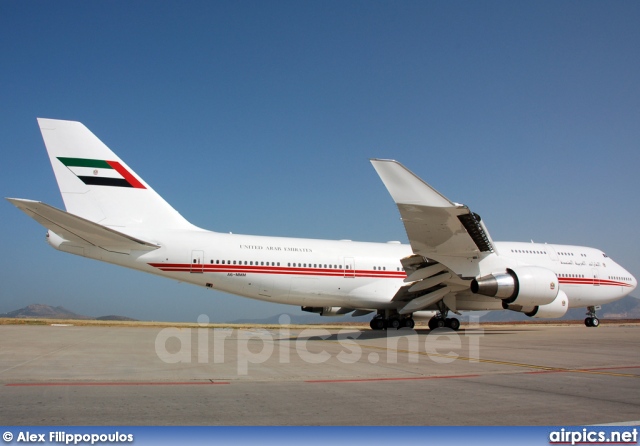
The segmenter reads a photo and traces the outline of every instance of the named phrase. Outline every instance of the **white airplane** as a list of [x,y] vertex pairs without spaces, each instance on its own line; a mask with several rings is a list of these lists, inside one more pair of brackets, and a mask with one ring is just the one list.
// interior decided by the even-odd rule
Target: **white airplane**
[[223,234],[202,229],[189,223],[126,164],[80,122],[37,119],[67,211],[33,200],[6,198],[13,204],[48,229],[47,242],[59,250],[254,299],[300,306],[303,310],[327,316],[351,313],[355,316],[374,313],[371,329],[414,327],[414,319],[427,315],[430,329],[445,327],[457,330],[460,325],[459,319],[446,317],[451,312],[506,309],[524,313],[530,317],[555,318],[563,316],[570,307],[587,307],[586,327],[598,327],[596,312],[600,305],[620,299],[636,289],[637,281],[631,274],[598,249],[576,246],[493,241],[482,220],[466,206],[450,201],[396,161],[375,159],[371,162],[396,203],[411,245],[403,245],[398,242],[372,243]]

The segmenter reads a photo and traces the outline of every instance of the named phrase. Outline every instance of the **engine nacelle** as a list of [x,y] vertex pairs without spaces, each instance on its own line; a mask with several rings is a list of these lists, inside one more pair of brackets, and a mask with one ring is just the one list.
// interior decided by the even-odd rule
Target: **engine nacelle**
[[54,232],[49,230],[46,235],[46,240],[49,245],[56,249],[60,250],[61,245],[64,243],[68,243],[68,241],[60,236]]
[[300,310],[307,312],[316,313],[322,316],[341,316],[348,313],[355,311],[350,308],[338,307],[311,307],[303,306]]
[[85,256],[84,247],[78,246],[67,240],[63,238],[54,232],[50,230],[47,232],[46,239],[47,243],[54,248],[61,251],[66,252],[77,255]]
[[556,274],[545,268],[529,266],[511,269],[507,269],[505,273],[494,273],[471,281],[471,291],[475,294],[480,294],[503,299],[503,305],[515,305],[525,308],[529,308],[551,304],[559,294],[559,284]]
[[554,301],[549,304],[534,307],[534,310],[526,313],[525,314],[530,317],[541,318],[559,318],[565,315],[569,307],[568,298],[564,292],[565,291],[559,291],[557,296]]

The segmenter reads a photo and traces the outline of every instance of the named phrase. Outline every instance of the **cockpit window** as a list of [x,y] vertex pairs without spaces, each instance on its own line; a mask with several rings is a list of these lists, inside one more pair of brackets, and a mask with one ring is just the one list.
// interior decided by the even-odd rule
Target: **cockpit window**
[[604,258],[608,258],[608,256],[604,253],[602,253],[602,254]]

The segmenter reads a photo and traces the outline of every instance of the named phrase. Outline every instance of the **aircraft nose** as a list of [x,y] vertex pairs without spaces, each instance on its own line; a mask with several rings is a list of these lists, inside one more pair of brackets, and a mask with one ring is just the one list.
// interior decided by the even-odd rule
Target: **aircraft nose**
[[629,293],[633,292],[637,287],[637,279],[631,273],[626,270],[624,270],[625,275],[627,276],[629,280],[628,281],[629,284],[631,289],[627,292]]

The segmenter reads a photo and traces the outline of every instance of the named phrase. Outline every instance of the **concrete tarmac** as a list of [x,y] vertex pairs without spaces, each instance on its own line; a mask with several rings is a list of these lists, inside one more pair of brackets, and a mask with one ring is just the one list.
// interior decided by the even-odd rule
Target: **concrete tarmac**
[[462,329],[456,333],[446,330],[406,330],[379,332],[354,328],[337,329],[309,328],[191,328],[3,325],[0,330],[0,424],[9,425],[572,425],[614,423],[640,420],[640,325],[603,325],[595,330],[580,326],[486,326]]

